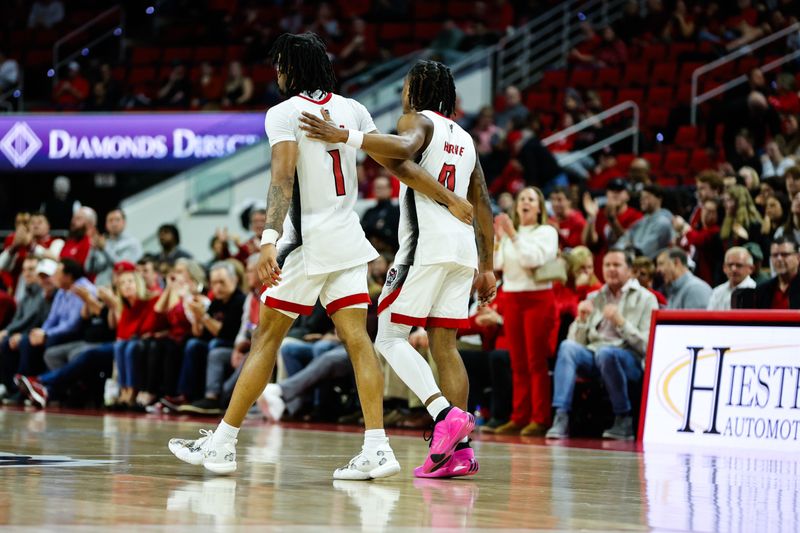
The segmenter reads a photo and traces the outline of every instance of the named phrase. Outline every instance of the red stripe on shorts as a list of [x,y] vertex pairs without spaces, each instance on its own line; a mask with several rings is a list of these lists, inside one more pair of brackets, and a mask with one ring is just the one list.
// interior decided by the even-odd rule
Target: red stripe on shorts
[[428,317],[426,324],[427,327],[436,327],[456,329],[463,328],[468,328],[470,325],[469,319],[440,318],[438,317]]
[[395,301],[399,296],[403,286],[401,284],[396,290],[392,292],[382,300],[378,302],[377,314],[381,313]]
[[428,318],[417,317],[413,317],[396,313],[391,313],[391,320],[393,323],[411,326],[425,327]]
[[304,315],[311,315],[313,311],[313,306],[309,306],[280,300],[270,296],[266,296],[265,304],[270,307],[278,310],[296,313]]
[[368,293],[360,293],[341,298],[330,302],[326,308],[327,313],[329,316],[344,308],[354,305],[361,304],[370,304],[371,300]]

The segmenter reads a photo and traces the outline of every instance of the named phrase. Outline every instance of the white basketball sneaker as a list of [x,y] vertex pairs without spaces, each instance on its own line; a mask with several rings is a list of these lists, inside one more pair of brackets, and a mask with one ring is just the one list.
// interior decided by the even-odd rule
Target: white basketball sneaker
[[393,451],[387,442],[386,444],[372,450],[362,449],[361,453],[355,456],[346,466],[336,469],[333,475],[334,479],[345,480],[368,480],[389,477],[398,473],[401,469],[399,462],[396,459]]
[[237,441],[221,443],[215,443],[213,438],[213,431],[201,429],[200,433],[204,436],[195,440],[180,439],[176,438],[170,439],[168,446],[170,451],[180,460],[193,465],[203,465],[207,470],[219,474],[226,474],[234,472],[237,468],[235,445]]

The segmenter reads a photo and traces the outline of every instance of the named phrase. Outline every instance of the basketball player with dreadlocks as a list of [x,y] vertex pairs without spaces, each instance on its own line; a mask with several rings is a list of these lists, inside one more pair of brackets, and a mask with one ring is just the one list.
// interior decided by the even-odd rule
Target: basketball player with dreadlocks
[[[473,417],[467,413],[468,378],[456,345],[456,328],[466,326],[471,288],[475,288],[483,305],[495,296],[495,280],[493,272],[493,220],[483,173],[471,136],[449,118],[454,112],[456,94],[452,74],[446,66],[434,61],[420,61],[411,69],[404,82],[403,95],[404,112],[397,124],[398,135],[369,134],[362,136],[343,130],[311,113],[304,113],[301,126],[310,138],[327,142],[350,142],[355,134],[362,149],[372,156],[415,160],[450,190],[470,201],[474,207],[474,227],[447,215],[435,199],[401,185],[400,246],[379,302],[379,327],[376,346],[398,375],[425,404],[435,423],[428,456],[423,464],[414,471],[417,477],[451,477],[475,474],[479,468],[467,438],[474,426]],[[427,328],[431,351],[438,368],[442,391],[438,388],[430,367],[407,340],[413,326]]]
[[[276,42],[270,54],[278,72],[278,86],[288,99],[266,112],[265,126],[272,151],[272,175],[267,201],[267,224],[262,236],[258,272],[260,280],[267,286],[253,348],[235,387],[233,397],[222,420],[215,431],[200,430],[204,436],[196,440],[172,439],[168,447],[180,459],[218,473],[229,473],[236,470],[235,449],[237,434],[248,410],[261,395],[273,371],[280,344],[299,314],[310,314],[317,299],[325,306],[351,359],[366,426],[363,448],[346,466],[335,470],[333,478],[366,480],[394,475],[401,470],[383,429],[383,373],[366,329],[366,311],[370,300],[367,289],[367,263],[379,256],[364,234],[354,208],[357,197],[356,157],[359,146],[354,140],[376,129],[368,111],[359,103],[334,94],[335,78],[323,42],[313,33],[299,35],[283,34]],[[453,219],[472,220],[472,205],[441,185],[417,165],[405,160],[394,161],[379,158],[397,177],[447,206]],[[355,133],[346,145],[325,144],[309,140],[298,127],[301,112],[319,113],[323,106],[332,120]]]

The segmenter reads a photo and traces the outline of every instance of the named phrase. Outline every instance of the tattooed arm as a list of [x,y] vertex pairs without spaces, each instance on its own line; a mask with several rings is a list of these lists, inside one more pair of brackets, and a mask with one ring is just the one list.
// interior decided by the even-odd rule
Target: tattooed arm
[[[274,145],[272,149],[272,173],[270,185],[267,197],[266,229],[272,229],[281,234],[284,220],[291,205],[297,160],[299,153],[297,142],[285,141]],[[280,280],[280,268],[277,263],[277,248],[273,243],[261,246],[257,269],[260,281],[267,286],[275,286]]]
[[476,164],[471,176],[468,192],[468,198],[473,206],[474,212],[473,226],[475,231],[479,260],[479,271],[474,283],[474,287],[478,292],[481,305],[485,305],[491,302],[496,293],[496,282],[493,270],[494,232],[493,219],[489,196],[482,168],[479,160],[476,156]]

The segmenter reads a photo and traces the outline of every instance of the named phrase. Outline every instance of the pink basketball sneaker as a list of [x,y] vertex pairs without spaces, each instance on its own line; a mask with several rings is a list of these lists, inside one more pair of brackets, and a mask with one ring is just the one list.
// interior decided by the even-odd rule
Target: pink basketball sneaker
[[423,472],[422,466],[415,468],[414,475],[420,478],[441,478],[471,476],[476,474],[479,470],[479,465],[474,455],[473,449],[466,443],[459,442],[453,454],[452,459],[441,468],[433,472],[429,473]]
[[434,473],[446,465],[452,457],[457,444],[472,432],[474,425],[474,417],[458,408],[453,406],[440,414],[434,426],[428,457],[419,469],[424,474]]

